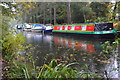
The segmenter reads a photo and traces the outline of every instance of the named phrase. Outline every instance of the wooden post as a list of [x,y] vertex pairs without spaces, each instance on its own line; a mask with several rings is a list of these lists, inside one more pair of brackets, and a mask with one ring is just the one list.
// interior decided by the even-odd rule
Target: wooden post
[[44,30],[42,30],[42,34],[44,37]]

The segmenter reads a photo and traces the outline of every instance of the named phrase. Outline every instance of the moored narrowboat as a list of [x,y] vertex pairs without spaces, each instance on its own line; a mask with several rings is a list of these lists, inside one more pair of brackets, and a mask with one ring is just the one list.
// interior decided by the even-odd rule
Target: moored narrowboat
[[44,32],[52,32],[53,28],[53,26],[49,24],[45,25],[44,24],[44,29],[45,27]]
[[22,24],[18,24],[17,26],[16,24],[17,29],[22,29],[23,27],[23,25]]
[[32,26],[32,25],[25,23],[23,29],[23,31],[31,31],[32,29],[31,30]]
[[113,23],[82,23],[80,24],[73,24],[59,25],[54,25],[53,33],[69,33],[84,34],[113,34],[117,33],[117,29],[116,31],[113,27]]
[[32,27],[32,31],[41,31],[45,29],[43,25],[41,24],[33,24]]

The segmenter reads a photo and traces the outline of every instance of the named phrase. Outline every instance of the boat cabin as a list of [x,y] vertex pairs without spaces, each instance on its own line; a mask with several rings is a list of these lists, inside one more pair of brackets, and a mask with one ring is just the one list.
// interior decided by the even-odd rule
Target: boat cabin
[[[74,24],[60,25],[54,25],[54,27],[53,32],[57,32],[70,33],[76,33],[89,34],[99,34],[108,33],[106,34],[111,33],[116,33],[116,32],[113,28],[113,23],[83,23],[79,24]],[[106,31],[108,32],[103,32]]]

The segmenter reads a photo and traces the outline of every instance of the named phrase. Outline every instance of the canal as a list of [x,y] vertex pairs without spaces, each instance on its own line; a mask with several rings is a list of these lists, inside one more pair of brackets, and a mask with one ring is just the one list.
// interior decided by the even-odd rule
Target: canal
[[81,65],[77,66],[77,69],[81,71],[82,70],[90,71],[91,72],[97,74],[101,76],[106,77],[105,71],[106,73],[107,71],[107,76],[114,78],[120,78],[120,63],[118,60],[117,62],[118,56],[120,56],[119,52],[117,52],[113,55],[105,54],[107,55],[102,55],[101,52],[103,49],[103,47],[101,46],[105,41],[109,41],[112,42],[116,39],[112,37],[108,38],[100,38],[98,35],[97,37],[87,36],[70,35],[56,34],[57,35],[50,33],[51,34],[46,34],[42,35],[41,33],[37,32],[25,32],[24,30],[23,34],[26,38],[27,43],[32,45],[35,49],[33,50],[32,55],[35,61],[35,65],[38,66],[40,66],[46,63],[46,64],[52,59],[59,59],[64,62],[66,61],[70,63],[71,62],[77,62]]

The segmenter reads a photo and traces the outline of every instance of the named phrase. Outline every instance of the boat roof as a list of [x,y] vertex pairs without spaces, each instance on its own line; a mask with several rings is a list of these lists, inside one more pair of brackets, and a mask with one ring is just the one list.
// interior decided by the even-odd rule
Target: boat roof
[[44,25],[38,24],[33,24],[33,26],[42,26]]
[[61,25],[63,24],[53,25],[56,26],[61,26],[72,25],[95,25],[95,23],[79,23],[75,24],[67,24]]
[[71,26],[76,25],[89,25],[102,24],[107,24],[107,22],[103,22],[99,23],[83,23],[71,24],[63,24],[65,25],[61,24],[55,25],[53,26],[63,26],[70,25],[68,26],[73,25]]

